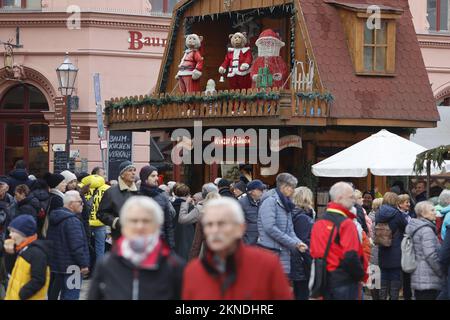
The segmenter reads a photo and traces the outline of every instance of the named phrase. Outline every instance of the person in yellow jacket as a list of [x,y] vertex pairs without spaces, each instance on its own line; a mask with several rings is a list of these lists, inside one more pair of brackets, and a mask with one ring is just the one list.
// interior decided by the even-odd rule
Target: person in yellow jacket
[[35,218],[28,214],[24,214],[17,217],[11,222],[8,228],[11,239],[6,240],[4,245],[5,251],[10,254],[17,254],[16,261],[7,288],[5,300],[46,300],[50,281],[50,268],[48,262],[50,251],[50,247],[47,241],[38,240],[37,233],[37,226]]
[[89,192],[85,196],[88,203],[92,204],[92,208],[90,214],[89,223],[92,235],[94,239],[95,245],[95,251],[96,261],[98,261],[104,256],[105,250],[106,230],[106,226],[97,218],[97,214],[100,203],[103,197],[105,191],[111,187],[105,183],[103,176],[93,174],[83,178],[81,182],[83,186],[89,186]]

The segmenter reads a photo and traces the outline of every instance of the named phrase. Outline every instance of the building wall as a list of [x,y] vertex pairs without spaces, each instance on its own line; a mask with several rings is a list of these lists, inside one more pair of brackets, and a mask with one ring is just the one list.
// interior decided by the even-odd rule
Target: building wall
[[[51,93],[59,95],[56,68],[63,62],[65,52],[69,52],[71,61],[79,68],[75,94],[79,97],[79,109],[72,112],[72,126],[91,126],[91,141],[75,141],[71,149],[80,151],[79,166],[81,158],[88,159],[88,169],[101,164],[101,159],[97,129],[93,77],[94,73],[100,73],[101,81],[101,92],[103,101],[111,98],[132,95],[142,95],[151,93],[156,82],[164,49],[162,45],[146,46],[139,50],[131,50],[129,40],[130,36],[129,31],[139,31],[146,37],[166,39],[170,18],[141,13],[126,14],[81,12],[80,17],[81,29],[69,29],[66,24],[69,15],[63,12],[54,12],[63,9],[68,4],[80,4],[86,8],[130,9],[135,11],[144,10],[146,1],[99,1],[43,1],[44,8],[52,12],[22,12],[0,13],[0,40],[15,39],[16,27],[20,27],[20,42],[24,47],[14,50],[15,63],[41,73],[40,83],[50,83],[47,88],[39,83],[32,83],[44,92],[48,99],[50,111],[45,113],[45,119],[49,121],[50,135],[50,149],[53,144],[65,144],[66,128],[54,126],[54,108]],[[134,133],[134,160],[138,163],[138,167],[145,165],[149,160],[149,132]],[[15,82],[0,80],[0,99]],[[52,165],[53,156],[50,152],[50,170],[54,169]]]

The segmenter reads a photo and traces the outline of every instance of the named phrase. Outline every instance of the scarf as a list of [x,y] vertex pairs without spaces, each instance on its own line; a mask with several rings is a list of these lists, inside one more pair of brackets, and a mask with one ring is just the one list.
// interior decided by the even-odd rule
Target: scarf
[[140,266],[145,259],[151,254],[160,243],[159,236],[159,232],[154,234],[146,237],[139,237],[135,239],[124,239],[121,245],[121,250],[122,256],[128,260],[136,266]]
[[58,196],[63,199],[64,199],[64,192],[63,194],[60,190],[56,189],[51,189],[50,192],[51,193]]
[[140,191],[146,195],[153,198],[164,192],[165,191],[156,186],[150,186],[146,184],[141,184]]
[[19,245],[16,246],[16,252],[20,252],[21,250],[29,245],[33,242],[37,240],[38,238],[37,234],[34,235],[29,237],[28,237]]
[[291,213],[295,207],[294,203],[287,197],[281,192],[279,188],[276,188],[276,191],[278,195],[283,206],[287,212]]

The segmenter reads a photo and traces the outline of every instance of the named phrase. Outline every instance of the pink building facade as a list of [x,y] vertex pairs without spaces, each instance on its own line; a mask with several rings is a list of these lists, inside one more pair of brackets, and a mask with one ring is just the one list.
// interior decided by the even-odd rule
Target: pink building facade
[[[100,73],[102,101],[118,96],[150,94],[156,82],[170,22],[170,12],[177,0],[126,0],[80,0],[76,1],[62,0],[0,0],[0,41],[20,45],[11,49],[1,44],[5,56],[4,63],[0,63],[0,174],[7,174],[18,159],[25,159],[31,173],[42,175],[48,170],[53,171],[55,152],[66,142],[66,126],[61,123],[55,110],[62,106],[56,70],[63,61],[67,51],[73,64],[79,68],[72,114],[72,128],[75,133],[78,127],[89,127],[81,139],[74,139],[70,149],[74,151],[76,171],[89,171],[102,164],[99,138],[97,134],[97,119],[93,77],[95,73]],[[132,160],[140,167],[148,163],[150,155],[150,132],[135,132],[133,136]]]

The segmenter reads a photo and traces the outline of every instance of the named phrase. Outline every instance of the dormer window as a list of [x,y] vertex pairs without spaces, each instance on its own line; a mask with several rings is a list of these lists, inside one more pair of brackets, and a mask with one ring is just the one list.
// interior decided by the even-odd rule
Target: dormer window
[[344,29],[346,33],[347,41],[356,74],[367,76],[395,76],[396,25],[396,19],[400,18],[403,13],[403,10],[385,6],[370,6],[367,4],[352,4],[329,0],[328,3],[336,7],[339,11]]

